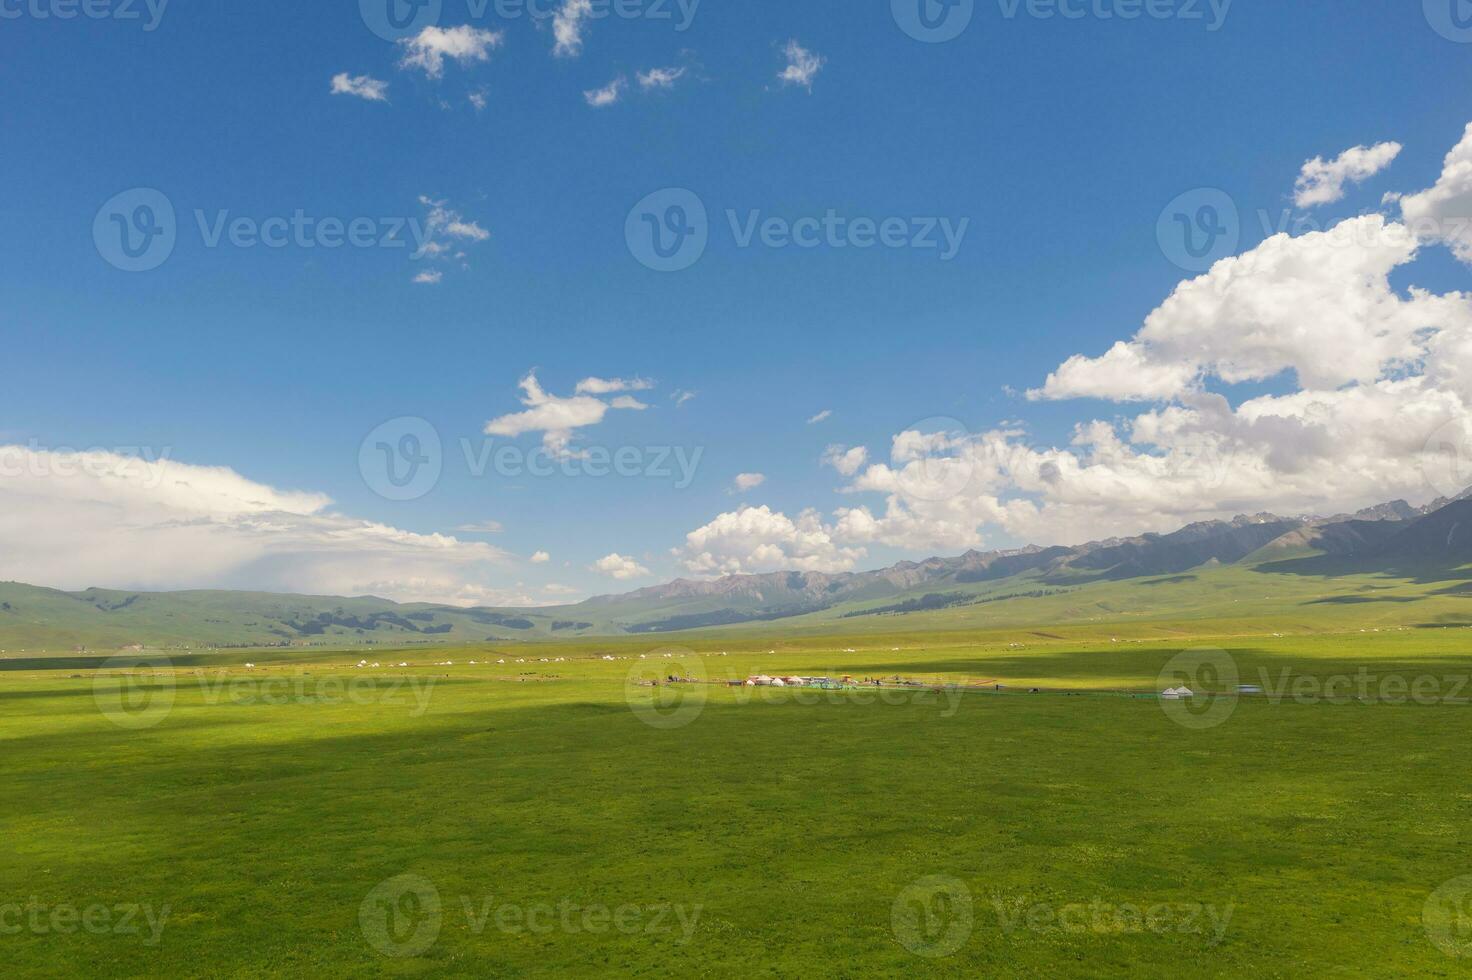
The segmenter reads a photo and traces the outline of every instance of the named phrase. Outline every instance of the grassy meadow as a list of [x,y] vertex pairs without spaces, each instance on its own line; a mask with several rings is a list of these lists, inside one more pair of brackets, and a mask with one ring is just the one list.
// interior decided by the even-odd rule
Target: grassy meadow
[[[862,639],[705,634],[676,649],[647,640],[374,652],[282,651],[197,654],[117,672],[88,657],[9,662],[1,673],[0,944],[9,975],[755,976],[981,975],[1452,976],[1466,973],[1472,942],[1472,790],[1466,785],[1472,662],[1465,629],[1369,628],[1334,634],[1087,641],[1030,634],[896,633]],[[644,683],[671,673],[722,681],[756,672],[898,677],[993,689],[780,690]],[[1199,647],[1180,678],[1207,696],[1237,682],[1267,687],[1262,695],[1168,703],[1149,696]]]

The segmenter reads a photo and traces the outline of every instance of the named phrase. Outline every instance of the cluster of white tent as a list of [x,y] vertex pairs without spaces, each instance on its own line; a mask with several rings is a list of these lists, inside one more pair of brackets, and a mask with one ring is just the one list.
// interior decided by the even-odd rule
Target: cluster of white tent
[[1174,700],[1194,697],[1194,692],[1187,687],[1183,686],[1177,688],[1168,688],[1160,694],[1161,698]]
[[763,674],[750,677],[744,682],[745,686],[770,686],[774,687],[805,686],[811,683],[815,683],[817,679],[796,676],[776,677]]

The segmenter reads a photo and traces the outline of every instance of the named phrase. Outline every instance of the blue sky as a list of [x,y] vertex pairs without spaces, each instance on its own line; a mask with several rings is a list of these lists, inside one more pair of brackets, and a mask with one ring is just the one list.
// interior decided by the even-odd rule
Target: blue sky
[[[557,54],[551,18],[476,16],[463,0],[444,0],[436,26],[501,33],[483,61],[445,60],[440,77],[402,61],[413,49],[369,31],[357,3],[177,3],[137,19],[60,17],[65,0],[5,0],[1,22],[6,250],[0,323],[9,370],[0,397],[0,442],[39,449],[149,447],[191,467],[222,467],[255,485],[332,499],[313,511],[486,545],[412,587],[385,573],[361,582],[323,575],[321,590],[378,585],[403,597],[440,596],[456,574],[478,583],[465,597],[538,601],[636,586],[680,574],[792,566],[831,570],[986,545],[1172,525],[1195,512],[1142,505],[1110,524],[1098,506],[1062,520],[971,521],[970,532],[947,535],[941,515],[925,533],[836,536],[837,510],[886,504],[821,459],[829,445],[869,447],[869,462],[889,458],[892,438],[920,420],[944,415],[980,435],[1008,420],[1032,448],[1068,447],[1076,424],[1136,416],[1128,398],[1027,399],[1070,356],[1096,357],[1133,334],[1184,278],[1156,238],[1161,210],[1180,193],[1219,187],[1240,210],[1243,253],[1266,237],[1256,213],[1309,215],[1317,227],[1386,207],[1382,194],[1432,188],[1472,114],[1472,45],[1443,36],[1420,4],[1230,3],[1163,3],[1170,17],[1102,18],[1129,5],[1100,0],[1075,20],[982,1],[956,40],[926,44],[905,34],[888,3],[736,4],[704,0],[682,30],[679,4],[661,5],[671,18],[590,16],[579,24],[580,49]],[[640,404],[575,430],[570,447],[680,447],[703,452],[693,484],[646,477],[474,477],[459,440],[537,448],[541,430],[487,438],[486,422],[523,410],[518,385],[530,371],[558,399],[586,378],[623,379]],[[208,247],[195,218],[309,216],[424,222],[434,205],[472,233],[441,232],[447,255],[412,259],[411,248]],[[726,212],[792,221],[832,211],[845,218],[967,221],[954,258],[924,248],[739,247]],[[57,585],[313,587],[314,579],[278,575],[291,550],[144,572],[115,557],[79,565],[10,562],[0,575]],[[709,247],[689,269],[661,273],[639,264],[624,235],[631,207],[662,188],[690,189],[708,210]],[[385,500],[360,472],[359,445],[378,424],[400,417],[425,418],[443,440],[442,476],[414,500]],[[177,211],[177,244],[158,269],[125,273],[101,256],[92,229],[106,201],[138,187],[158,190]],[[711,564],[686,548],[686,534],[746,504],[792,519],[811,507],[834,550],[716,551]],[[1323,206],[1296,207],[1293,183],[1306,161],[1391,140],[1404,146],[1392,164]],[[1434,245],[1393,275],[1394,288],[1465,289],[1466,265]],[[1228,401],[1293,394],[1304,384],[1289,361],[1245,379],[1201,369]],[[792,40],[820,64],[806,83],[781,79]],[[1203,513],[1278,501],[1242,489],[1202,503]],[[382,100],[331,91],[337,75],[384,84]],[[615,554],[648,572],[616,578],[589,566]],[[600,108],[585,96],[622,78],[620,98]],[[668,86],[642,87],[639,74],[660,67],[678,75]],[[1397,487],[1383,481],[1345,492],[1351,503]],[[739,473],[762,473],[763,484],[738,494],[731,483]],[[1004,505],[1026,488],[981,488]],[[498,534],[456,531],[493,520]]]

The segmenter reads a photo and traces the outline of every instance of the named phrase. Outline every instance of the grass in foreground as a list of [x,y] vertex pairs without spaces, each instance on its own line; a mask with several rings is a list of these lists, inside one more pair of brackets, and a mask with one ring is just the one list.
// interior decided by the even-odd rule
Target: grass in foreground
[[[1445,952],[1472,952],[1453,912],[1468,907],[1472,800],[1464,778],[1471,707],[1444,702],[1472,665],[1461,630],[1254,638],[1224,645],[1244,682],[1299,680],[1304,696],[1236,701],[1219,725],[1198,727],[1211,704],[1188,705],[1184,723],[1154,700],[1101,695],[803,695],[717,688],[630,688],[630,669],[662,673],[691,663],[636,644],[497,653],[470,650],[377,654],[378,670],[327,664],[182,668],[154,678],[129,708],[111,698],[112,680],[73,670],[0,673],[6,779],[0,785],[0,949],[12,975],[503,975],[1051,975],[1457,975],[1470,963]],[[853,639],[703,651],[712,677],[767,672],[885,674],[1088,689],[1151,688],[1181,644],[977,644],[912,636],[849,652]],[[1323,696],[1329,679],[1371,676],[1373,703]],[[98,708],[136,712],[153,727],[120,728]],[[1417,678],[1434,678],[1437,696],[1411,697]]]

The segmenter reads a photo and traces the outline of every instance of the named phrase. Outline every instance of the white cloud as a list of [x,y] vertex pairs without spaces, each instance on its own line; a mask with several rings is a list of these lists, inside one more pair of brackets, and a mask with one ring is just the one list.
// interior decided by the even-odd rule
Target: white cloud
[[683,389],[678,389],[671,394],[670,398],[674,401],[677,408],[682,406],[697,396],[696,392]]
[[457,211],[449,208],[446,201],[433,199],[421,194],[420,203],[429,209],[425,224],[426,235],[432,239],[442,236],[473,242],[485,241],[490,237],[490,233],[476,222],[467,220]]
[[639,85],[646,90],[658,88],[663,89],[669,89],[686,74],[688,69],[684,67],[675,68],[654,68],[636,74]]
[[484,534],[501,533],[505,528],[499,521],[488,520],[458,526],[456,530],[462,533]]
[[377,595],[401,601],[483,602],[492,597],[511,598],[494,583],[510,559],[501,549],[440,534],[420,534],[334,512],[329,498],[319,493],[282,490],[252,481],[227,468],[142,459],[103,451],[76,453],[0,445],[0,577],[73,590],[94,586],[134,589],[222,588],[335,595]]
[[[1452,490],[1464,477],[1433,481],[1426,474],[1448,469],[1447,445],[1465,461],[1472,448],[1472,301],[1463,293],[1395,292],[1387,279],[1416,255],[1408,230],[1372,216],[1351,220],[1342,232],[1270,239],[1241,259],[1253,273],[1233,279],[1219,268],[1179,288],[1147,321],[1147,330],[1125,347],[1147,384],[1167,368],[1197,382],[1158,386],[1161,405],[1127,420],[1081,422],[1065,449],[1023,446],[1019,431],[998,430],[934,443],[925,436],[897,437],[892,465],[876,464],[859,473],[847,490],[887,495],[880,515],[861,507],[836,512],[831,534],[843,544],[878,542],[909,549],[956,549],[983,544],[988,527],[1039,544],[1072,543],[1109,535],[1173,529],[1187,522],[1265,511],[1285,514],[1338,512],[1401,497],[1419,502]],[[1101,368],[1086,384],[1060,370],[1050,378],[1050,398],[1064,392],[1129,401],[1140,393],[1122,368],[1113,376]],[[1289,394],[1260,394],[1237,405],[1204,387],[1212,380],[1268,379],[1287,369],[1299,383]]]
[[593,12],[592,0],[566,0],[556,13],[553,22],[554,46],[553,55],[561,57],[575,57],[581,54],[586,26],[586,22]]
[[[692,571],[711,573],[832,564],[820,556],[858,552],[873,544],[936,554],[996,544],[995,538],[1049,545],[1176,528],[1188,523],[1255,513],[1337,513],[1401,497],[1417,504],[1458,491],[1472,476],[1472,295],[1390,285],[1413,274],[1420,244],[1409,227],[1367,214],[1297,238],[1280,234],[1178,286],[1136,333],[1099,358],[1070,357],[1033,397],[1157,402],[1132,416],[1080,421],[1064,446],[1031,446],[1018,426],[979,432],[901,432],[894,437],[889,460],[856,467],[844,492],[883,497],[877,506],[857,502],[822,518],[808,511],[802,528],[815,546],[792,549],[782,515],[749,511],[723,516],[690,535],[680,554]],[[1463,163],[1454,153],[1436,190],[1415,204],[1425,213],[1456,214]],[[1271,382],[1273,389],[1230,400],[1220,387],[1248,381]],[[1466,203],[1472,203],[1472,141],[1466,146]],[[853,464],[835,449],[825,459],[841,473]]]
[[622,581],[650,575],[651,571],[638,563],[635,559],[623,556],[617,553],[612,553],[589,566],[590,570],[596,571],[607,575],[617,580]]
[[1468,124],[1460,142],[1445,156],[1442,173],[1434,186],[1418,193],[1403,195],[1399,200],[1403,218],[1422,239],[1447,243],[1462,262],[1472,263],[1472,124]]
[[1196,365],[1188,362],[1149,363],[1146,345],[1120,341],[1098,359],[1075,354],[1049,375],[1043,388],[1027,391],[1028,400],[1093,397],[1117,400],[1165,400],[1187,389],[1198,373]]
[[1337,202],[1345,196],[1345,183],[1357,184],[1379,173],[1391,164],[1404,147],[1396,142],[1384,142],[1369,146],[1356,146],[1345,151],[1332,161],[1317,157],[1305,162],[1295,184],[1295,202],[1298,207],[1305,208]]
[[416,36],[398,41],[406,50],[399,64],[402,69],[419,68],[430,78],[438,79],[443,75],[445,58],[452,59],[462,66],[489,60],[489,50],[500,47],[504,40],[504,33],[478,29],[466,24],[452,28],[426,27]]
[[864,549],[840,547],[833,539],[830,528],[825,527],[816,511],[804,511],[795,520],[766,506],[748,507],[722,514],[708,524],[689,533],[684,546],[675,552],[689,571],[704,575],[722,575],[793,569],[797,570],[831,572],[850,570],[865,554]]
[[[419,201],[428,210],[421,226],[422,243],[411,258],[446,261],[451,258],[465,260],[464,247],[488,240],[491,234],[477,222],[467,219],[459,212],[449,207],[448,202],[421,195]],[[443,272],[436,269],[425,269],[413,278],[414,283],[434,285],[442,282]]]
[[539,550],[529,557],[532,564],[542,564],[550,562],[551,558],[550,554],[544,550]]
[[830,445],[824,453],[823,461],[834,468],[838,473],[844,476],[853,476],[868,460],[868,449],[861,446],[849,448],[838,445]]
[[471,104],[478,112],[484,110],[488,103],[487,94],[483,91],[471,92],[468,99]]
[[[570,397],[560,397],[545,392],[532,371],[519,382],[523,392],[522,403],[527,410],[498,417],[488,422],[484,430],[486,434],[513,437],[532,432],[542,432],[543,446],[556,457],[571,457],[581,455],[570,447],[576,430],[601,423],[610,409],[644,410],[648,406],[630,396],[621,396],[608,402],[589,394],[575,394]],[[589,377],[578,388],[593,382],[606,386],[611,382]]]
[[1446,306],[1423,294],[1397,295],[1388,281],[1389,272],[1414,258],[1418,244],[1407,228],[1372,213],[1303,236],[1274,235],[1245,255],[1224,259],[1203,276],[1181,283],[1169,298],[1146,319],[1143,329],[1129,342],[1120,341],[1102,357],[1072,356],[1028,397],[1052,399],[1091,397],[1118,400],[1164,400],[1194,391],[1210,375],[1229,383],[1266,380],[1290,370],[1302,387],[1318,390],[1374,381],[1390,363],[1411,363],[1418,355],[1417,333],[1445,321]]
[[331,79],[331,94],[350,95],[372,101],[387,101],[388,82],[375,79],[367,75],[351,76],[347,73],[339,73]]
[[585,100],[590,107],[604,107],[612,105],[619,101],[627,84],[626,79],[621,76],[611,81],[608,85],[598,89],[588,90],[583,93]]
[[808,426],[820,423],[830,418],[833,414],[832,410],[825,409],[810,417],[807,421]]
[[603,395],[621,392],[650,390],[655,387],[655,382],[642,378],[625,379],[621,378],[606,379],[595,377],[589,377],[579,381],[575,388],[575,394]]
[[824,58],[804,48],[796,39],[788,41],[784,49],[784,53],[788,63],[778,75],[784,85],[798,85],[811,90],[812,82],[825,63]]
[[733,482],[733,488],[735,492],[742,493],[756,488],[764,484],[766,480],[765,475],[760,473],[741,473],[736,476]]

